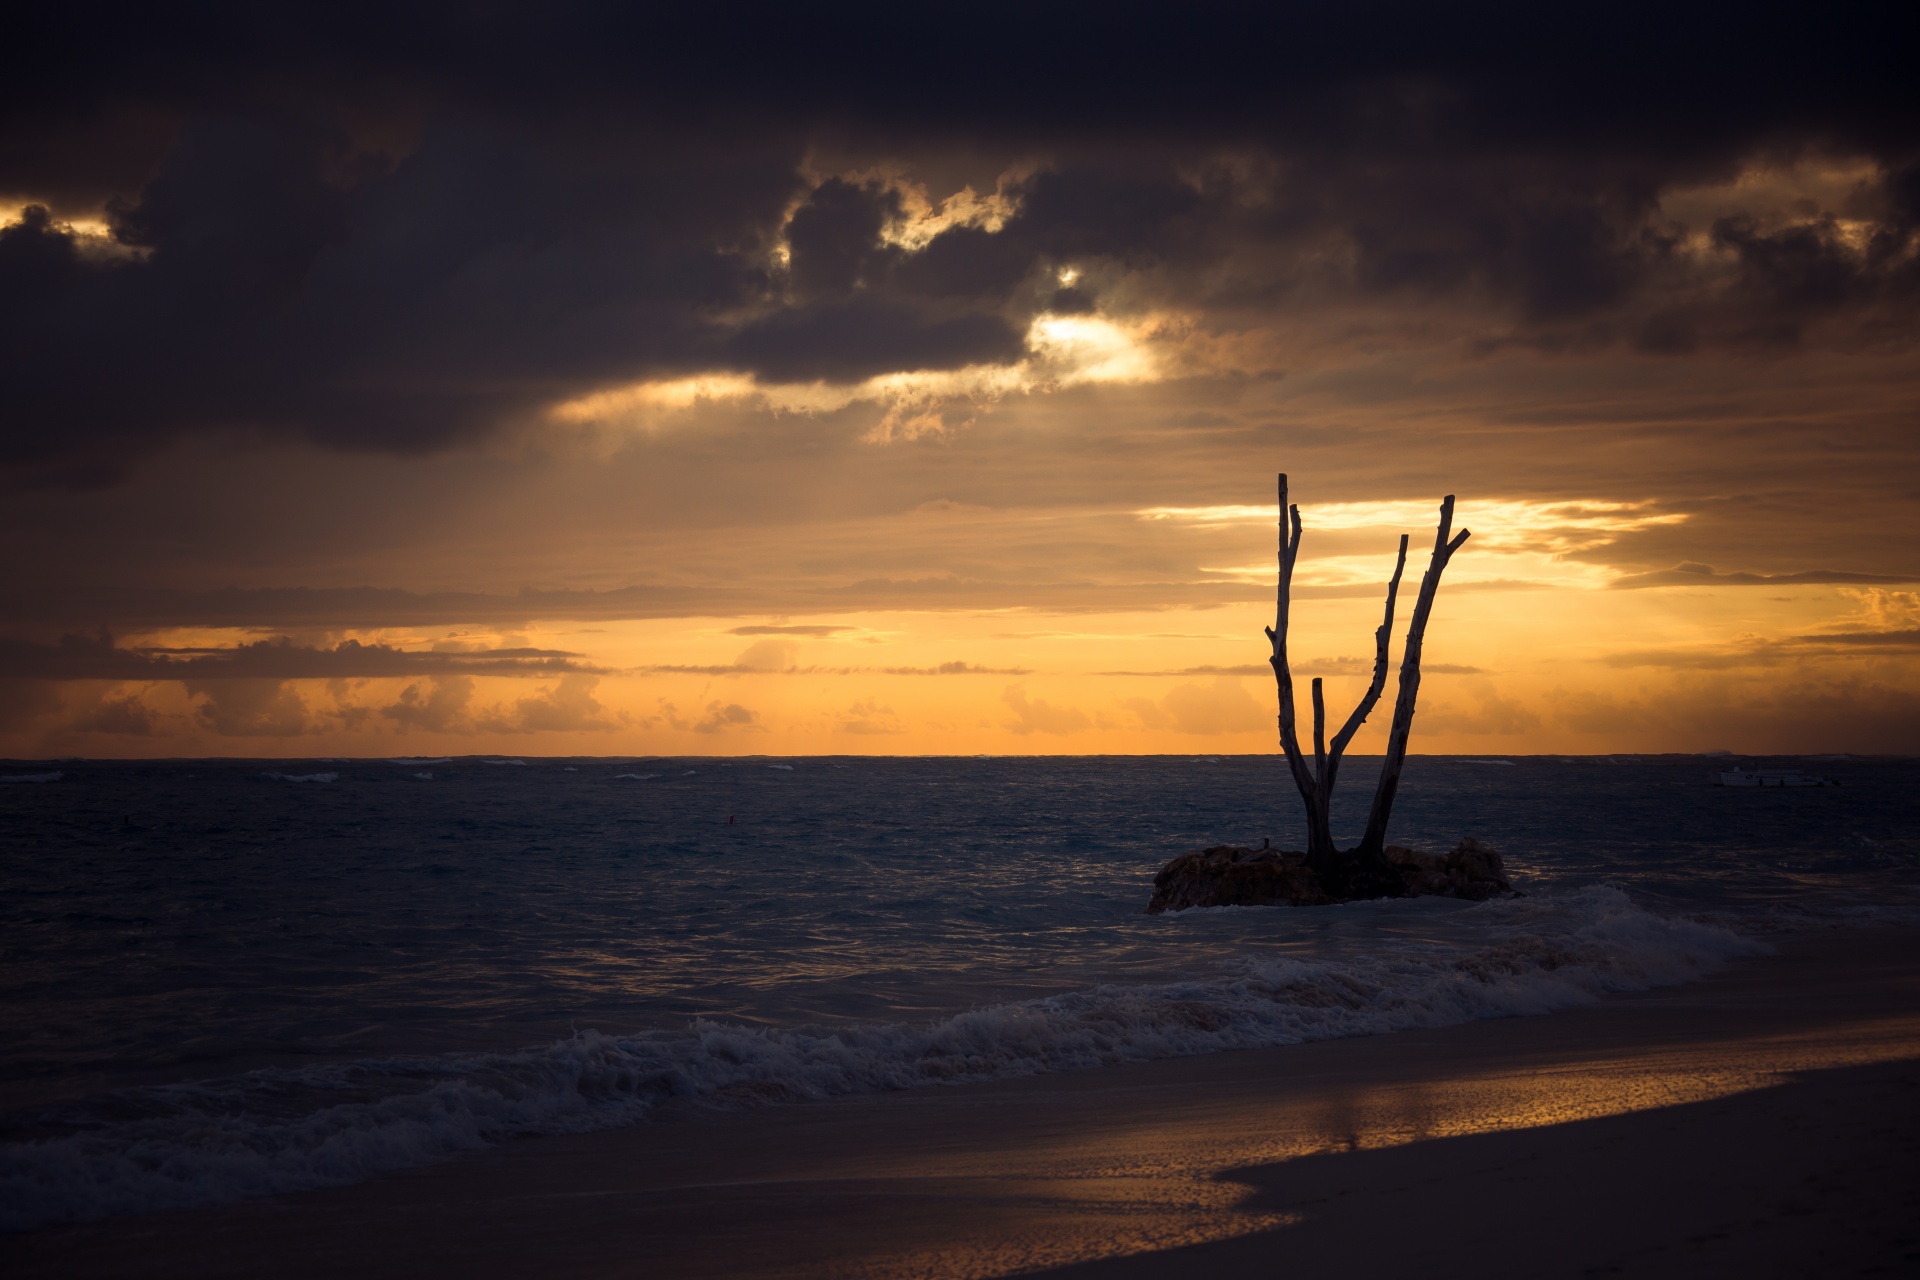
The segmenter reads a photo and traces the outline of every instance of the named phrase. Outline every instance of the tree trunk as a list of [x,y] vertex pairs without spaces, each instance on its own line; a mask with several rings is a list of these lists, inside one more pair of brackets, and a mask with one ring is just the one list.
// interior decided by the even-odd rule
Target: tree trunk
[[1280,740],[1290,771],[1308,814],[1309,864],[1330,866],[1338,854],[1329,835],[1322,841],[1313,815],[1318,811],[1319,789],[1315,775],[1307,768],[1297,738],[1294,690],[1287,653],[1287,635],[1290,611],[1290,586],[1302,530],[1298,508],[1288,504],[1288,478],[1283,472],[1278,477],[1278,499],[1280,515],[1279,559],[1275,625],[1265,630],[1273,651],[1269,660],[1276,677],[1279,704],[1278,727]]
[[1420,682],[1420,665],[1424,634],[1441,577],[1452,555],[1471,535],[1464,529],[1450,538],[1455,497],[1447,494],[1440,507],[1440,519],[1429,567],[1423,577],[1406,642],[1387,750],[1362,840],[1350,853],[1361,860],[1383,857],[1386,829],[1403,766]]

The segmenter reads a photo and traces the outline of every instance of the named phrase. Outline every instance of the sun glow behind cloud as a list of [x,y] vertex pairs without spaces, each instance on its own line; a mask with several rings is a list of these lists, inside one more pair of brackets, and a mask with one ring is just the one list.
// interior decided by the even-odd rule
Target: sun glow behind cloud
[[1044,312],[1033,320],[1026,335],[1027,357],[1012,365],[971,365],[951,370],[921,370],[884,374],[854,383],[802,382],[763,382],[749,375],[722,371],[639,383],[592,393],[554,406],[548,416],[569,425],[659,429],[699,407],[721,405],[772,414],[824,414],[861,404],[879,406],[884,413],[865,438],[876,443],[937,433],[986,410],[1005,397],[1090,384],[1135,384],[1156,381],[1165,375],[1154,344],[1178,322],[1158,315],[1127,324],[1096,316],[1060,316]]
[[[108,222],[101,216],[51,218],[52,225],[70,238],[75,249],[82,258],[103,264],[141,261],[149,256],[150,251],[142,246],[124,244],[117,238]],[[33,207],[33,202],[0,204],[0,229],[19,225],[26,221],[28,209]]]

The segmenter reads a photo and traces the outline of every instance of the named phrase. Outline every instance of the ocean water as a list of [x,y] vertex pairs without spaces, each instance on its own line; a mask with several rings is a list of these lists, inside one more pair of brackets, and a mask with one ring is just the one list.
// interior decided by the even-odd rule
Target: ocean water
[[[1222,842],[1300,846],[1298,801],[1275,757],[48,762],[0,765],[0,1227],[9,1230],[351,1182],[514,1137],[643,1123],[663,1102],[733,1108],[1550,1012],[1619,992],[1690,981],[1797,930],[1920,924],[1920,761],[1769,760],[1837,778],[1839,788],[1752,791],[1711,785],[1724,760],[1672,757],[1411,759],[1391,838],[1440,853],[1468,834],[1500,847],[1523,898],[1477,904],[1430,900],[1142,914],[1155,870],[1179,851]],[[1357,835],[1378,761],[1354,758],[1335,812],[1336,834]]]

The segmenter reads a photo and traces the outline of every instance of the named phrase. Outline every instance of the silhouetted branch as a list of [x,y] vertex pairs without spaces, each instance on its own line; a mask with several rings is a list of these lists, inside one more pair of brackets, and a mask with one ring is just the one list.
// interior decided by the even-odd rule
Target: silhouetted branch
[[1464,529],[1450,538],[1455,497],[1447,494],[1440,507],[1440,518],[1429,568],[1423,576],[1404,651],[1395,708],[1386,753],[1364,836],[1352,852],[1364,858],[1383,854],[1386,829],[1405,757],[1420,681],[1420,663],[1425,631],[1441,577],[1453,553],[1470,537],[1470,531]]
[[[1288,477],[1283,473],[1278,476],[1278,497],[1280,513],[1279,562],[1275,625],[1265,629],[1272,648],[1270,663],[1275,673],[1279,705],[1278,725],[1280,741],[1292,775],[1310,815],[1310,844],[1313,840],[1311,816],[1318,811],[1318,787],[1314,774],[1309,771],[1301,752],[1297,736],[1295,698],[1287,651],[1291,580],[1302,533],[1302,525],[1297,507],[1288,505]],[[1322,856],[1332,854],[1330,841]]]

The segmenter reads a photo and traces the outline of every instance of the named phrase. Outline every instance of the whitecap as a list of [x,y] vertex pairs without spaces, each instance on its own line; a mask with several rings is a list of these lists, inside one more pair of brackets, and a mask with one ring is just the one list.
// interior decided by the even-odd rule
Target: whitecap
[[452,757],[403,757],[386,758],[383,762],[396,765],[418,767],[453,764]]
[[46,783],[57,782],[64,777],[63,771],[52,771],[36,774],[0,775],[0,783]]
[[288,774],[276,772],[265,772],[262,776],[273,779],[299,783],[330,783],[336,781],[340,775],[336,772],[320,772],[309,774]]
[[794,766],[781,764],[772,764],[765,766],[769,769],[778,770],[793,771]]
[[517,758],[500,758],[496,759],[484,759],[480,762],[488,765],[509,766],[526,766],[526,760]]

